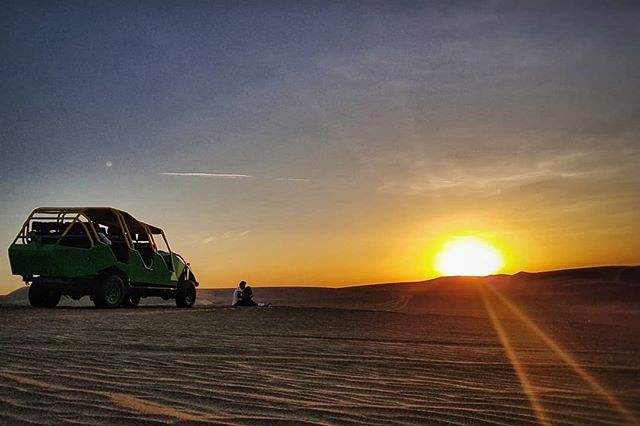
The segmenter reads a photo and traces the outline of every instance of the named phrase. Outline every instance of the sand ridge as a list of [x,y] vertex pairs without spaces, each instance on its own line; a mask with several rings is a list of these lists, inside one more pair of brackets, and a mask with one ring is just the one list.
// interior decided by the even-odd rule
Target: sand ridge
[[[81,391],[88,394],[105,397],[109,399],[118,406],[135,413],[147,414],[155,416],[165,416],[175,418],[181,420],[210,423],[215,420],[212,416],[208,415],[188,413],[171,407],[148,402],[130,395],[121,393],[106,392],[86,389]],[[0,369],[0,376],[13,381],[21,385],[25,385],[39,388],[47,391],[76,392],[81,390],[75,388],[53,384],[20,375],[13,372],[8,372]]]
[[[535,414],[488,317],[433,315],[407,315],[398,313],[334,309],[280,308],[261,309],[203,308],[188,310],[160,307],[106,311],[83,309],[36,310],[29,308],[0,308],[0,378],[0,423],[7,424],[35,422],[41,424],[173,424],[178,423],[251,424],[538,424]],[[640,410],[640,369],[637,331],[629,327],[553,319],[553,322],[535,320],[580,361],[581,368],[591,374],[635,416]],[[552,424],[629,424],[619,413],[565,366],[524,327],[503,319],[504,327]],[[504,319],[507,311],[497,305],[497,315]]]
[[[328,306],[255,309],[220,307],[205,298],[197,308],[184,310],[168,305],[144,306],[134,309],[98,310],[81,306],[50,310],[0,305],[0,424],[70,424],[109,425],[184,424],[296,424],[407,425],[411,424],[574,425],[636,425],[640,410],[640,315],[636,269],[605,268],[596,270],[480,279],[435,280],[425,287],[424,282],[343,289],[288,289],[277,297],[279,289],[256,289],[256,295],[271,294],[290,304],[313,301]],[[600,300],[600,293],[614,285],[613,296]]]

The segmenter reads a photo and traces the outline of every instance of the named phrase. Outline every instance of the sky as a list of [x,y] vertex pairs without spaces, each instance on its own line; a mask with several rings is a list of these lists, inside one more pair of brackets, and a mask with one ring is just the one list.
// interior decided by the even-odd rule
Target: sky
[[[504,273],[599,265],[640,263],[640,3],[627,1],[289,2],[183,2],[3,1],[0,6],[0,242],[8,248],[31,209],[41,206],[111,205],[166,230],[172,249],[189,259],[203,287],[229,287],[244,279],[255,285],[313,285],[332,286],[427,279],[438,275],[432,262],[439,249],[455,236],[478,236],[504,253]],[[0,259],[0,294],[20,286],[20,277],[12,277],[7,255]]]

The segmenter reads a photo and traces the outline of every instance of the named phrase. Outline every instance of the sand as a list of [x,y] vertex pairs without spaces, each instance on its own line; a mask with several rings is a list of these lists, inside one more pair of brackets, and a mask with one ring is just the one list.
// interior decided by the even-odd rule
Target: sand
[[[516,284],[486,281],[470,287],[471,280],[450,284],[449,302],[434,286],[429,304],[435,313],[403,314],[401,300],[408,288],[393,292],[380,286],[361,289],[369,300],[376,300],[375,292],[386,292],[387,308],[396,306],[398,311],[274,306],[267,309],[218,307],[206,298],[194,309],[178,309],[171,306],[144,306],[133,309],[99,310],[87,307],[63,307],[52,310],[0,305],[0,424],[321,424],[609,424],[635,424],[640,416],[640,309],[633,298],[635,284],[627,288],[629,304],[614,299],[593,307],[591,316],[581,297],[573,304],[558,296],[555,304],[538,296],[526,298]],[[598,286],[583,277],[579,292],[598,294]],[[424,294],[406,303],[404,308],[428,297]]]

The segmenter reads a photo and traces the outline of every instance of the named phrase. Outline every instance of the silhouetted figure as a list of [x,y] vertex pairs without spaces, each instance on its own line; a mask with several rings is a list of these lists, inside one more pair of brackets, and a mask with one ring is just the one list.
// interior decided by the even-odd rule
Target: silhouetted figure
[[261,303],[259,304],[252,300],[253,295],[251,287],[246,285],[248,284],[244,281],[241,281],[236,289],[234,290],[232,302],[232,306],[253,306],[268,307],[271,303]]

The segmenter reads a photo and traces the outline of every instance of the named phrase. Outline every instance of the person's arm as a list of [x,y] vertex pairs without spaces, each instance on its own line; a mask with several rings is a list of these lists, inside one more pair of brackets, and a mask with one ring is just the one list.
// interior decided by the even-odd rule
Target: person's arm
[[103,244],[111,245],[112,243],[112,242],[104,233],[100,232],[98,232],[98,236],[101,242],[105,243]]

